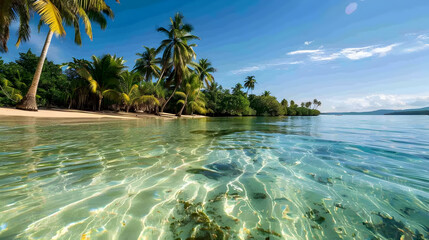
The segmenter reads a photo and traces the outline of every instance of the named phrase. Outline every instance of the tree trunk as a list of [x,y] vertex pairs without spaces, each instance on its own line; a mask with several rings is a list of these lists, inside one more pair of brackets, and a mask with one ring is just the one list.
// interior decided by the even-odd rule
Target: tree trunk
[[36,70],[33,78],[32,83],[27,93],[23,99],[17,104],[16,108],[19,109],[33,111],[38,111],[36,99],[36,95],[39,82],[43,67],[49,47],[53,36],[53,33],[50,29],[46,38],[44,46],[42,50]]
[[127,105],[126,108],[126,112],[128,113],[131,106],[132,105]]
[[180,112],[176,114],[178,115],[176,116],[181,117],[182,114],[184,109],[187,104],[187,97],[186,97],[183,105],[180,111],[178,111]]
[[103,96],[101,95],[99,95],[98,111],[101,111],[101,107]]
[[159,84],[162,78],[165,71],[164,66],[161,72],[160,76],[155,86],[157,87]]
[[172,94],[171,95],[163,105],[161,108],[161,112],[160,110],[161,113],[164,112],[164,109],[168,103],[174,95],[178,87],[177,84]]

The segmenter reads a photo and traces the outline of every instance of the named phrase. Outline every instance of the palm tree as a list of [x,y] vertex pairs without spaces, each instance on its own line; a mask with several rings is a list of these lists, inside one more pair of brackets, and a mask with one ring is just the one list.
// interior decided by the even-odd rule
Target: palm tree
[[193,29],[192,25],[183,23],[183,16],[178,12],[173,18],[170,18],[171,24],[168,29],[161,27],[157,30],[166,34],[168,38],[161,42],[161,46],[158,48],[158,52],[163,50],[162,62],[163,66],[162,72],[165,72],[167,68],[172,67],[172,73],[170,74],[168,82],[174,81],[174,91],[161,107],[161,112],[163,112],[165,107],[174,95],[178,88],[181,84],[184,77],[188,76],[189,71],[187,66],[196,55],[193,49],[196,45],[194,44],[189,44],[188,41],[199,39],[198,37],[191,34],[190,33]]
[[77,70],[89,63],[87,60],[73,58],[72,62],[67,63],[67,67],[66,72],[67,77],[70,81],[68,88],[70,91],[66,93],[66,97],[69,102],[68,108],[70,109],[74,102],[78,109],[81,109],[84,105],[90,93],[86,79],[81,77]]
[[21,100],[22,99],[22,95],[21,93],[12,82],[3,77],[0,76],[0,93],[3,93],[7,98],[13,102],[17,102]]
[[136,63],[134,69],[144,76],[144,80],[147,82],[151,81],[154,77],[160,77],[161,73],[161,69],[158,65],[161,63],[161,59],[156,57],[158,53],[157,49],[144,46],[145,50],[145,52],[141,53],[137,53],[137,55],[141,57],[140,58],[136,60]]
[[267,97],[270,96],[271,92],[269,91],[264,91],[263,96]]
[[115,56],[112,56],[107,54],[99,58],[95,56],[92,56],[92,62],[88,64],[85,64],[78,69],[77,70],[78,73],[89,82],[90,91],[97,94],[99,100],[98,105],[98,111],[101,111],[101,106],[104,96],[107,96],[109,98],[115,98],[115,91],[118,87],[120,82],[122,72],[125,67],[123,58],[119,58]]
[[25,41],[29,40],[30,36],[30,28],[29,24],[30,18],[30,9],[32,5],[30,0],[1,0],[0,3],[0,52],[7,52],[8,50],[7,43],[9,39],[10,35],[10,28],[11,23],[19,17],[19,22],[18,39]]
[[130,107],[136,104],[138,101],[140,97],[138,84],[141,80],[141,76],[137,72],[133,72],[126,71],[122,72],[121,77],[119,83],[119,90],[117,95],[116,93],[116,96],[120,96],[120,100],[124,103],[126,110],[126,112],[129,112]]
[[[190,65],[194,68],[196,72],[199,76],[201,83],[202,84],[204,83],[206,88],[208,89],[213,83],[214,82],[214,78],[212,75],[212,73],[216,72],[216,69],[212,67],[212,66],[211,62],[207,59],[200,59],[198,63],[192,62]],[[200,88],[202,88],[202,86],[201,84]]]
[[205,113],[205,104],[203,100],[199,97],[199,92],[201,81],[200,83],[199,76],[196,74],[192,74],[183,82],[182,91],[176,91],[178,92],[174,93],[184,99],[182,99],[177,102],[178,104],[182,104],[182,108],[180,110],[177,114],[178,117],[182,117],[181,116],[184,110],[187,106],[191,107],[191,111],[196,110],[200,112],[201,113]]
[[36,94],[45,59],[54,33],[64,37],[66,33],[63,25],[63,21],[67,25],[75,27],[75,43],[81,44],[80,28],[79,25],[80,19],[85,25],[85,31],[92,41],[92,30],[91,21],[98,22],[102,28],[105,28],[106,22],[103,13],[113,17],[113,13],[103,0],[93,0],[89,1],[73,0],[1,0],[0,5],[0,52],[7,52],[7,42],[9,38],[9,26],[18,15],[20,20],[18,32],[18,40],[15,46],[19,46],[22,41],[27,41],[30,37],[30,30],[29,23],[32,10],[40,15],[39,29],[44,24],[48,25],[49,29],[33,79],[32,83],[27,93],[17,106],[18,109],[37,111]]
[[314,99],[313,102],[313,109],[317,109],[317,107],[321,106],[322,102],[321,104],[321,101],[319,101],[316,99]]
[[310,101],[308,102],[306,102],[305,105],[306,108],[310,108],[312,104],[312,102]]
[[139,88],[140,94],[145,97],[141,99],[143,101],[141,102],[144,106],[147,111],[151,112],[155,112],[157,115],[158,113],[160,104],[164,104],[165,98],[167,91],[162,85],[156,84],[156,85],[152,82],[143,82]]
[[257,82],[256,81],[255,76],[247,76],[244,84],[244,87],[247,88],[247,94],[249,90],[249,89],[253,91]]
[[236,95],[240,95],[245,94],[242,92],[243,86],[240,84],[242,83],[237,83],[232,89],[233,94]]

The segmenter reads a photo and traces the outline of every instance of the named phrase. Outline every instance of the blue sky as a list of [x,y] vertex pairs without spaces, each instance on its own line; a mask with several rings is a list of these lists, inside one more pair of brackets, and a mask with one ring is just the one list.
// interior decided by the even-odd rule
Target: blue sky
[[[209,58],[217,69],[215,79],[225,87],[231,87],[249,75],[255,75],[258,83],[254,91],[257,95],[267,89],[280,100],[284,98],[298,102],[311,100],[316,98],[322,101],[322,111],[362,111],[383,108],[405,108],[429,106],[429,0],[367,0],[363,1],[329,0],[259,0],[218,0],[214,1],[196,0],[166,0],[162,1],[124,0],[118,5],[112,0],[108,1],[117,15],[104,31],[95,26],[94,37],[92,43],[85,35],[82,47],[73,44],[73,29],[67,29],[68,36],[55,38],[49,51],[48,58],[58,63],[67,62],[73,57],[82,58],[109,53],[124,57],[131,69],[138,53],[143,51],[142,45],[157,47],[164,36],[156,31],[157,27],[168,25],[170,17],[179,11],[185,15],[185,21],[194,25],[196,35],[201,38],[195,50],[199,58]],[[33,38],[18,49],[13,46],[16,39],[13,35],[9,44],[10,52],[0,55],[5,61],[16,59],[19,53],[30,48],[39,54],[46,34],[46,26],[39,35],[36,28],[37,20],[33,20]]]

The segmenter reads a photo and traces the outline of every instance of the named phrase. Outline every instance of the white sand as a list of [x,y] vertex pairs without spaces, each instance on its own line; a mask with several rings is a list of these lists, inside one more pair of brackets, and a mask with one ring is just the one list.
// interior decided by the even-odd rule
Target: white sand
[[42,118],[52,118],[71,119],[69,118],[76,119],[93,119],[108,118],[131,119],[137,119],[131,115],[127,115],[121,116],[120,114],[110,113],[100,113],[83,111],[73,110],[48,110],[30,111],[26,111],[10,108],[0,108],[0,118],[3,116],[31,117]]
[[[96,119],[105,118],[128,119],[144,118],[149,117],[149,118],[166,119],[173,119],[177,118],[174,114],[162,113],[160,117],[152,114],[141,113],[109,112],[94,112],[75,110],[64,109],[52,110],[48,110],[28,111],[20,110],[12,108],[0,108],[0,118],[4,116],[26,117],[45,118],[73,119]],[[182,118],[203,118],[207,116],[195,115],[183,115]]]

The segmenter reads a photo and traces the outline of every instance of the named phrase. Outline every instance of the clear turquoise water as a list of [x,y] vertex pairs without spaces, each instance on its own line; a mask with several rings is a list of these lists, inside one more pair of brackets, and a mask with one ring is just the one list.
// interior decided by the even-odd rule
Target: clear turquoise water
[[321,116],[317,117],[272,118],[221,118],[171,121],[153,120],[120,120],[68,121],[19,118],[0,118],[0,239],[271,239],[427,239],[429,228],[429,116]]

